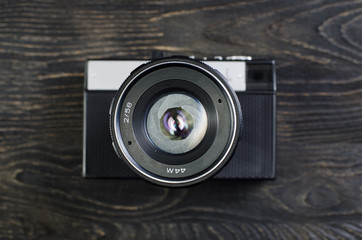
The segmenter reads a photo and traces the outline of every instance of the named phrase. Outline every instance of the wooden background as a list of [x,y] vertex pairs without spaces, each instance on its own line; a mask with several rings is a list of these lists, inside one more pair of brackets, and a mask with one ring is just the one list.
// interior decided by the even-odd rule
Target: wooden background
[[[228,1],[173,1],[165,0],[143,1],[56,1],[44,0],[28,1],[0,0],[0,239],[323,239],[362,239],[362,0],[344,1]],[[242,54],[260,57],[274,57],[277,61],[278,96],[277,137],[277,181],[211,181],[194,187],[181,189],[167,189],[151,185],[140,180],[86,180],[81,178],[83,111],[83,81],[84,63],[87,58],[108,58],[113,57],[148,58],[153,50],[166,50],[173,53],[201,56]]]

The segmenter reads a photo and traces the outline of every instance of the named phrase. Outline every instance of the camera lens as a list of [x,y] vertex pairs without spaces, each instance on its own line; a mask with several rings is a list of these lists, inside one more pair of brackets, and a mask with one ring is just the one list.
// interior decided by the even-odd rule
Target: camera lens
[[199,101],[185,94],[179,93],[173,93],[162,97],[153,104],[148,113],[147,120],[147,132],[151,140],[155,145],[155,146],[168,153],[175,154],[180,154],[188,152],[198,146],[205,135],[207,128],[207,117],[205,109]]
[[165,186],[186,186],[200,182],[216,174],[229,160],[237,144],[242,123],[240,104],[236,95],[221,74],[202,62],[182,57],[173,57],[155,60],[141,66],[133,71],[117,92],[111,107],[110,126],[113,145],[118,155],[136,173],[145,179],[154,183]]

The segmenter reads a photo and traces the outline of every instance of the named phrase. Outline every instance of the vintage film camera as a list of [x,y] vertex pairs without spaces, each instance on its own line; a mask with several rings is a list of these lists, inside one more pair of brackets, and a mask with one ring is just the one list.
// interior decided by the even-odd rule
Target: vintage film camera
[[275,65],[273,60],[254,60],[249,57],[235,56],[198,60],[188,57],[173,56],[150,61],[138,60],[90,60],[86,61],[84,96],[84,129],[83,176],[87,178],[135,178],[139,176],[153,183],[169,187],[192,185],[212,177],[222,179],[275,179],[276,143],[276,90]]

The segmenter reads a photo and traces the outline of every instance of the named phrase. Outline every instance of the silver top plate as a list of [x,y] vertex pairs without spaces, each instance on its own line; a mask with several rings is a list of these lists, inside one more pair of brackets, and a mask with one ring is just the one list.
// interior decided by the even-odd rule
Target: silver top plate
[[[111,91],[118,90],[121,85],[135,68],[147,62],[142,60],[89,60],[87,63],[87,73],[86,73],[88,77],[86,81],[87,90],[91,90],[95,91],[98,90]],[[208,65],[217,70],[226,77],[231,87],[236,91],[245,91],[246,87],[246,63],[242,61],[203,61]]]

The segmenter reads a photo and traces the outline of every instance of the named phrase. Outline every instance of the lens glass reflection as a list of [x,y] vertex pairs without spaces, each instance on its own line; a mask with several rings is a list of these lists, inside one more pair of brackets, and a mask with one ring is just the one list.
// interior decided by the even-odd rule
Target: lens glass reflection
[[172,140],[179,140],[186,139],[189,135],[193,129],[194,122],[192,117],[187,111],[180,107],[178,108],[171,108],[166,110],[168,111],[165,112],[160,120],[160,127],[163,134],[167,137]]

